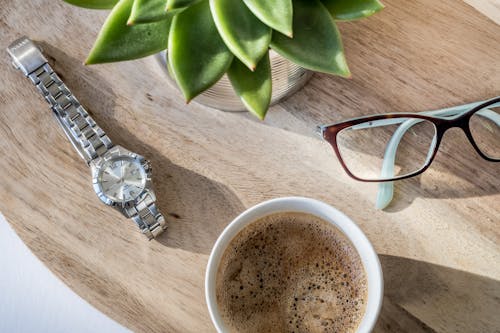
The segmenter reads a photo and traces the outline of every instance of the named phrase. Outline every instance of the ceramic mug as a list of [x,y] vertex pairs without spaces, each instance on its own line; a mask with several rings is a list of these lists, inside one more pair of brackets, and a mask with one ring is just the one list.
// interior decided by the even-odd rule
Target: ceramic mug
[[356,332],[361,333],[370,332],[376,323],[381,308],[383,295],[383,279],[381,267],[378,257],[369,240],[354,222],[341,212],[329,205],[320,201],[308,198],[298,197],[285,197],[266,201],[248,209],[233,220],[224,230],[216,242],[209,258],[205,279],[205,296],[212,322],[219,333],[227,332],[218,309],[216,297],[216,278],[219,264],[223,254],[233,238],[243,229],[250,224],[267,215],[282,212],[298,212],[311,214],[331,223],[341,231],[353,244],[359,255],[366,273],[368,285],[368,296],[364,315]]

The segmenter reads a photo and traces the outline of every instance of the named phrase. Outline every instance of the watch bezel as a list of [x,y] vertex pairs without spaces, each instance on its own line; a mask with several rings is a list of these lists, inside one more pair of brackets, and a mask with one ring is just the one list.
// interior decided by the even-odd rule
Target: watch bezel
[[[93,187],[96,194],[103,203],[109,206],[113,206],[119,208],[128,208],[133,206],[138,203],[145,194],[149,192],[152,187],[151,177],[152,179],[152,170],[149,161],[139,154],[129,151],[120,146],[115,146],[108,151],[105,155],[96,159],[91,162],[92,178]],[[125,158],[123,157],[135,160],[144,168],[146,178],[143,190],[133,199],[126,201],[117,201],[107,196],[102,189],[102,185],[99,181],[100,172],[106,162],[111,160]]]

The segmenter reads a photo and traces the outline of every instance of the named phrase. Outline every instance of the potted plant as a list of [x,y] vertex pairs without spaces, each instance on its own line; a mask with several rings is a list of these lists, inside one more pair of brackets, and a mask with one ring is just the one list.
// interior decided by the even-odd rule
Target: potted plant
[[382,9],[383,5],[377,0],[118,0],[64,0],[80,7],[112,10],[104,24],[87,59],[86,64],[113,62],[134,59],[154,54],[166,49],[170,73],[188,102],[215,84],[223,75],[227,75],[236,94],[240,97],[246,108],[260,118],[264,118],[271,100],[272,88],[271,80],[270,49],[305,69],[348,77],[350,73],[345,58],[341,38],[335,22],[339,20],[352,20],[366,17]]

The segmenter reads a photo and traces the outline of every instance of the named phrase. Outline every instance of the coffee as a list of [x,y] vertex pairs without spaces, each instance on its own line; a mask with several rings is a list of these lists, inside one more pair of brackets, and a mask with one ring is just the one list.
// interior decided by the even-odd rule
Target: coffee
[[312,215],[302,213],[289,212],[272,214],[252,223],[237,234],[226,249],[219,264],[216,281],[216,297],[220,313],[227,329],[231,332],[354,332],[362,321],[367,295],[367,284],[366,275],[360,257],[351,242],[332,224]]

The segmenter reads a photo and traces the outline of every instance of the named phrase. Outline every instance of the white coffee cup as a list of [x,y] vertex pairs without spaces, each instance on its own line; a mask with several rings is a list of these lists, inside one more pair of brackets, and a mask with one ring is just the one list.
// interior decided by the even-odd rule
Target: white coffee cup
[[331,223],[341,230],[352,243],[358,252],[367,276],[368,286],[368,294],[365,312],[357,331],[359,333],[370,332],[376,323],[381,308],[383,295],[383,279],[381,266],[377,255],[371,244],[365,235],[353,221],[341,212],[329,205],[317,200],[301,197],[284,197],[263,202],[246,210],[232,221],[224,230],[216,242],[209,258],[205,279],[205,294],[209,312],[213,323],[219,333],[224,333],[228,331],[225,327],[218,308],[216,297],[216,279],[219,263],[224,252],[232,239],[243,229],[248,225],[267,215],[280,212],[298,212],[311,214]]

